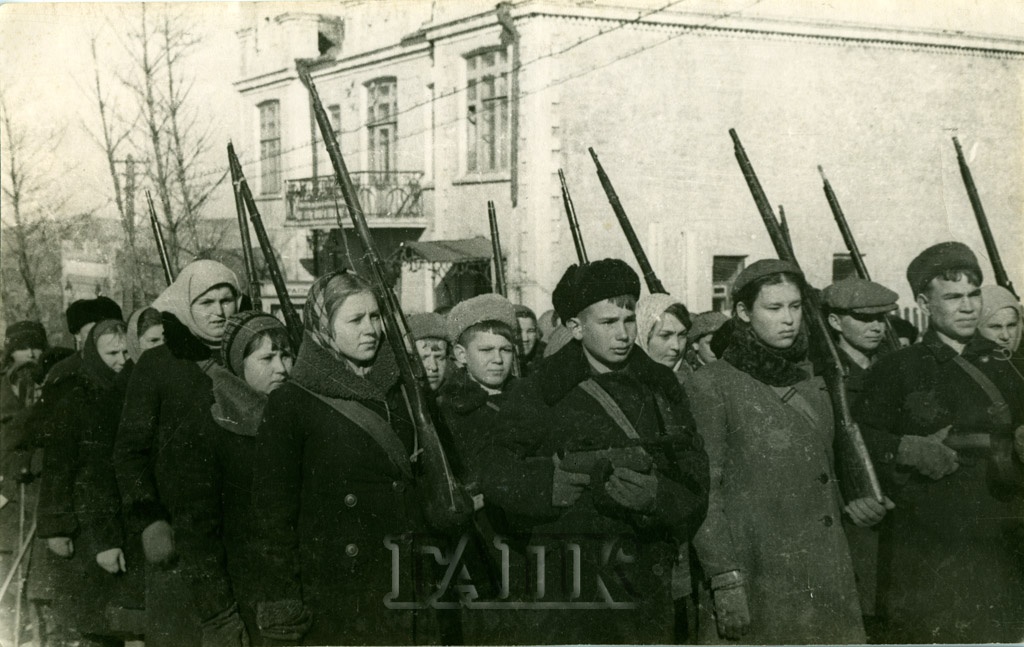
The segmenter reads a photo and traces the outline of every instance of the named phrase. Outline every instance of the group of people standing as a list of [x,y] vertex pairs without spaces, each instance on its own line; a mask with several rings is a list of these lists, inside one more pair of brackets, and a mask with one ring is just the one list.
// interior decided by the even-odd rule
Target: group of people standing
[[[1019,352],[1022,307],[1008,290],[982,285],[983,273],[972,251],[957,242],[928,247],[911,262],[906,276],[930,324],[922,339],[895,350],[884,345],[886,321],[896,309],[897,293],[864,279],[846,279],[824,289],[819,296],[847,373],[847,394],[885,492],[882,498],[844,496],[835,454],[836,423],[815,343],[803,318],[812,289],[795,263],[770,258],[745,267],[732,286],[733,312],[695,315],[670,294],[641,294],[640,279],[625,261],[608,259],[569,266],[552,293],[553,311],[540,316],[495,294],[477,295],[442,313],[409,314],[409,347],[423,364],[431,411],[450,469],[473,510],[440,528],[424,509],[423,449],[393,346],[387,343],[375,287],[353,272],[337,272],[317,279],[304,302],[302,342],[296,352],[285,326],[271,314],[239,310],[242,293],[235,273],[215,261],[196,260],[149,306],[124,321],[109,305],[90,302],[79,350],[50,369],[34,406],[16,388],[20,366],[38,363],[46,345],[31,322],[8,326],[3,396],[16,395],[30,422],[16,444],[43,447],[38,533],[54,557],[53,615],[69,640],[103,645],[141,636],[147,645],[416,644],[1014,642],[1024,639],[1024,383]],[[119,621],[116,609],[135,608],[145,619],[134,629]]]

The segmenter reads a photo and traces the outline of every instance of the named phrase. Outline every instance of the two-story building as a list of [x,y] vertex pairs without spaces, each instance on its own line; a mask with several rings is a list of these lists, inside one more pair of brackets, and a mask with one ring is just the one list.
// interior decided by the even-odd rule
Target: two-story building
[[916,252],[940,240],[959,239],[985,252],[957,168],[950,136],[960,135],[1012,278],[1024,280],[1022,149],[1024,39],[908,26],[886,27],[813,17],[766,14],[739,2],[670,3],[525,0],[496,4],[425,1],[303,4],[303,14],[276,3],[252,3],[240,32],[241,78],[235,85],[250,107],[243,116],[250,139],[238,148],[281,256],[289,286],[299,300],[314,277],[337,266],[359,265],[362,248],[353,234],[295,60],[309,60],[378,247],[394,271],[407,310],[430,310],[491,289],[486,201],[496,202],[511,298],[544,311],[558,277],[576,257],[564,214],[557,171],[565,171],[591,258],[632,256],[596,177],[587,147],[595,148],[660,279],[695,311],[729,308],[730,284],[745,264],[773,253],[734,156],[728,128],[736,127],[770,200],[785,207],[796,251],[813,284],[823,286],[853,270],[830,214],[815,165],[827,170],[874,278],[901,292],[903,306],[913,306],[903,271]]

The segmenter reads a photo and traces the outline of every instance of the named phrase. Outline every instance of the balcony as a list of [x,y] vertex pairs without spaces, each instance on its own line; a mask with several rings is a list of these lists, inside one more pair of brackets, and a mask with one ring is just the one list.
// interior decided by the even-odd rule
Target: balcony
[[[383,228],[395,227],[410,228],[426,228],[426,222],[422,201],[422,189],[419,182],[424,173],[416,171],[362,171],[350,173],[369,226]],[[287,210],[285,224],[289,226],[312,228],[336,227],[339,215],[347,227],[351,223],[345,208],[345,202],[333,174],[286,181],[286,198]]]

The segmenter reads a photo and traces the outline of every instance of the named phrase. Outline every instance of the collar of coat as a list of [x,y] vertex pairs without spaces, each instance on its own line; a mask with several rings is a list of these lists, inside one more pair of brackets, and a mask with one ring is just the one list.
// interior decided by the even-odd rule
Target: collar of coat
[[[540,364],[535,374],[545,403],[550,406],[561,400],[576,386],[594,375],[580,341],[573,339],[557,352]],[[655,389],[659,390],[673,401],[679,398],[681,393],[677,379],[671,369],[655,362],[638,346],[634,346],[627,359],[624,367],[618,370]]]
[[167,348],[175,358],[198,362],[208,360],[214,356],[211,348],[196,336],[173,314],[169,312],[161,312],[164,331],[164,342]]
[[230,432],[240,435],[255,437],[268,397],[251,388],[246,382],[218,364],[210,369],[210,375],[213,385],[214,403],[211,407],[211,414],[217,425]]
[[306,332],[290,377],[300,385],[318,394],[329,397],[354,400],[376,400],[386,402],[387,393],[397,383],[399,376],[397,364],[389,342],[383,342],[373,366],[366,377],[357,376],[343,363],[322,347]]
[[[466,415],[485,405],[490,396],[479,384],[470,378],[466,369],[462,367],[456,367],[445,380],[438,394],[438,403],[443,407],[449,407],[460,415]],[[503,387],[503,392],[507,393],[516,379],[510,376]],[[496,398],[501,396],[496,394]]]
[[[948,362],[957,356],[957,352],[943,341],[934,329],[929,328],[925,333],[920,344],[931,352],[939,363]],[[967,343],[962,354],[965,359],[999,356],[1000,348],[996,343],[986,339],[976,332]]]

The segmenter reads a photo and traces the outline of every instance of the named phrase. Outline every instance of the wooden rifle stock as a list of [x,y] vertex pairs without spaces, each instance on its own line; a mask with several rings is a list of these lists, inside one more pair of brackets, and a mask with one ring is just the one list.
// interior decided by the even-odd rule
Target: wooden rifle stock
[[[819,164],[818,169],[823,181],[823,187],[828,203],[857,273],[860,278],[871,281],[870,275],[858,246],[834,191],[821,166]],[[897,350],[901,348],[899,337],[888,313],[884,318],[885,326],[885,339],[891,350]]]
[[959,167],[977,223],[981,232],[985,247],[993,268],[996,283],[1013,293],[1015,297],[1020,298],[1007,274],[994,239],[972,175],[957,137],[952,137],[955,148]]
[[642,272],[650,293],[667,293],[654,271],[636,235],[616,193],[593,148],[588,148],[589,152],[596,166],[598,176],[603,188],[628,242]]
[[[828,353],[828,367],[824,376],[840,432],[838,436],[840,442],[836,454],[837,469],[840,474],[840,482],[847,500],[870,497],[882,503],[883,494],[869,453],[858,426],[851,416],[845,381],[845,373],[838,349],[832,339],[817,296],[813,290],[808,289],[804,297],[808,324]],[[733,141],[735,156],[779,258],[798,264],[741,143],[735,130],[730,128],[729,133]]]
[[[506,280],[504,269],[504,263],[499,233],[495,206],[493,201],[487,201],[488,215],[490,228],[495,277],[494,284],[495,292],[508,299]],[[518,341],[513,347],[512,376],[521,377],[520,351],[520,344]],[[514,330],[515,336],[519,339],[518,330]]]
[[583,264],[589,262],[573,202],[562,169],[558,169],[558,173],[560,181],[562,197],[579,264]]
[[452,470],[432,419],[429,414],[426,373],[412,340],[408,325],[397,298],[388,284],[384,265],[378,253],[330,122],[309,72],[301,62],[297,62],[299,78],[309,91],[315,116],[335,172],[336,178],[355,230],[365,250],[365,258],[375,285],[387,338],[392,348],[399,367],[421,453],[417,457],[423,478],[418,482],[425,494],[425,511],[429,521],[437,528],[452,528],[463,524],[472,516],[473,504],[465,489],[459,484]]
[[250,234],[246,213],[245,203],[239,187],[240,179],[237,175],[235,165],[229,161],[236,157],[232,143],[230,141],[227,146],[232,186],[240,235],[244,263],[252,308],[257,311],[262,311],[262,302],[259,282],[252,250]]
[[146,194],[148,205],[150,220],[158,253],[160,257],[165,279],[168,286],[174,282],[175,275],[162,233],[150,191],[147,189]]
[[270,240],[263,224],[262,219],[246,179],[241,165],[232,147],[228,153],[232,176],[237,178],[236,185],[247,210],[267,265],[267,269],[279,300],[292,347],[293,353],[297,356],[303,335],[303,324],[291,301]]

